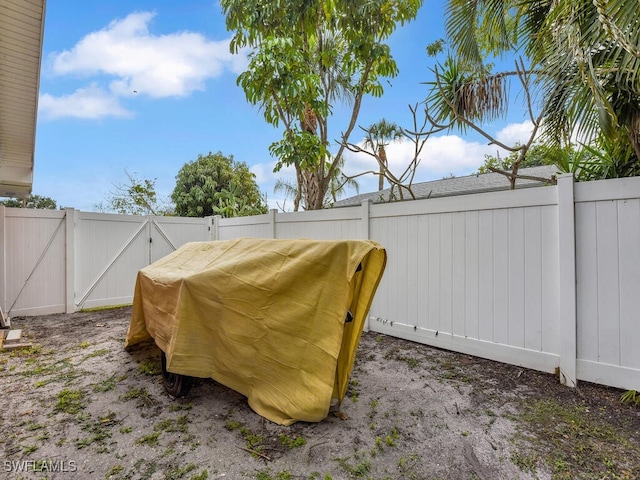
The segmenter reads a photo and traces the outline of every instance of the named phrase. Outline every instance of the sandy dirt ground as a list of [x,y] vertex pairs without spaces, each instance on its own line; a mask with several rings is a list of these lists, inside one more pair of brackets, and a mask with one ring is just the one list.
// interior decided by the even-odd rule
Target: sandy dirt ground
[[346,398],[338,411],[319,423],[297,423],[287,428],[265,420],[250,409],[244,397],[210,379],[197,379],[187,397],[175,399],[165,393],[160,372],[159,349],[150,341],[126,350],[122,347],[132,310],[125,307],[111,310],[13,319],[13,328],[23,328],[23,336],[33,344],[32,348],[0,352],[2,415],[0,419],[0,478],[105,479],[331,479],[465,479],[640,478],[640,408],[620,403],[621,391],[589,384],[572,389],[561,386],[554,376],[433,348],[370,332],[363,334]]

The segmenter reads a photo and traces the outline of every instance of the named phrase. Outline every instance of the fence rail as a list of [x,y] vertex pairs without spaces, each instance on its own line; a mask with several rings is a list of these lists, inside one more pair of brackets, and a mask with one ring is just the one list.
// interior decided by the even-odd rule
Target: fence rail
[[69,209],[58,212],[0,208],[0,305],[14,316],[75,311],[85,307],[130,303],[137,271],[188,241],[233,239],[239,237],[339,239],[370,239],[380,242],[388,251],[388,266],[371,308],[368,325],[370,330],[460,352],[548,372],[559,372],[561,382],[574,386],[579,379],[621,388],[640,390],[640,253],[640,177],[575,184],[571,176],[561,176],[554,186],[375,205],[367,202],[355,207],[296,213],[270,213],[254,217],[189,219],[169,217],[142,217],[87,213]]

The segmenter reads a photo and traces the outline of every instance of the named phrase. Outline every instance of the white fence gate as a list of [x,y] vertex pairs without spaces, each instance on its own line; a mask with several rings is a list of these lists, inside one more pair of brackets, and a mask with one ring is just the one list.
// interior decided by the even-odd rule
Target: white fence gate
[[19,209],[6,209],[0,205],[0,300],[3,310],[15,316],[77,311],[86,308],[131,303],[135,281],[138,270],[171,252],[188,241],[209,240],[211,218],[147,217],[80,212],[70,208],[62,211]]
[[134,217],[76,212],[40,212],[0,208],[0,301],[4,310],[11,308],[13,315],[33,314],[131,302],[136,271],[187,241],[244,237],[338,239],[372,239],[382,244],[388,251],[387,268],[371,308],[368,327],[372,330],[443,348],[548,372],[559,371],[562,382],[573,386],[578,379],[640,391],[640,177],[574,184],[572,176],[562,176],[555,186],[404,202],[295,213],[277,213],[241,218],[184,219],[168,217]]

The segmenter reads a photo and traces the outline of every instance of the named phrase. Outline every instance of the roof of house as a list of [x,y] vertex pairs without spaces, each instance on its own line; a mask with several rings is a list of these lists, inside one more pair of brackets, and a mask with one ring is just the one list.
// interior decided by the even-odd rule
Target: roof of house
[[26,197],[31,193],[33,177],[36,123],[42,50],[42,43],[46,0],[0,0],[0,197]]
[[[413,184],[412,189],[416,199],[468,194],[510,189],[510,184],[508,178],[500,173],[475,174],[466,176],[446,178],[437,180]],[[360,194],[352,197],[337,201],[333,207],[343,207],[359,205],[364,201],[370,200],[374,203],[384,203],[389,201],[390,189],[388,188],[381,191]],[[519,174],[536,177],[547,178],[557,174],[557,166],[549,165],[519,169]],[[538,187],[546,184],[538,180],[517,179],[516,188]],[[410,194],[405,190],[403,194],[405,200],[412,199]],[[397,187],[395,193],[395,199],[400,200]]]

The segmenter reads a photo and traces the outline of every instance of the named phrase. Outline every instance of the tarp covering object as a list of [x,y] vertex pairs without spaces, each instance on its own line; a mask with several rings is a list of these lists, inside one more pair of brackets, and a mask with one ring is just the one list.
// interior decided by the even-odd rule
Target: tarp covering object
[[210,378],[246,396],[251,408],[259,414],[279,424],[289,425],[297,421],[318,422],[328,415],[332,398],[343,401],[366,317],[386,264],[386,251],[374,241],[267,240],[242,238],[233,240],[189,243],[158,261],[139,271],[135,287],[132,316],[126,338],[125,347],[151,338],[166,355],[168,371],[193,377]]

